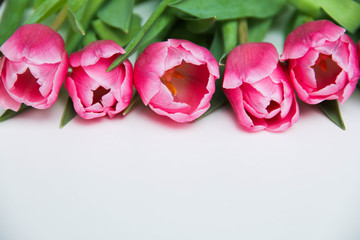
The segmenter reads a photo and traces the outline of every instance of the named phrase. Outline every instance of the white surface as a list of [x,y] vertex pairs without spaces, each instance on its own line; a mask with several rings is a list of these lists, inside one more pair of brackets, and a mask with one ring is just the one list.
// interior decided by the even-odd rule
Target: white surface
[[[250,133],[243,130],[237,123],[235,116],[230,107],[226,107],[197,122],[189,124],[178,124],[164,117],[157,116],[149,109],[139,105],[125,118],[103,119],[88,121],[76,118],[60,131],[58,127],[65,101],[64,93],[52,109],[44,110],[32,110],[0,124],[0,240],[97,240],[101,239],[148,240],[236,240],[240,239],[253,240],[356,240],[360,239],[360,161],[359,152],[360,126],[360,92],[357,88],[353,95],[342,108],[347,130],[343,132],[313,107],[301,105],[301,114],[299,122],[285,132],[278,134],[266,132]],[[270,37],[280,50],[281,45],[276,34]]]
[[342,131],[323,116],[319,111],[303,105],[299,122],[284,133],[276,134],[267,132],[249,133],[242,130],[238,125],[230,107],[226,107],[195,123],[181,125],[156,115],[150,110],[140,105],[125,118],[105,119],[87,121],[77,118],[60,131],[58,125],[64,100],[59,101],[52,109],[28,111],[22,115],[0,124],[0,240],[45,240],[152,239],[156,240],[243,239],[291,239],[324,240],[337,239],[358,240],[360,236],[360,163],[359,159],[360,115],[360,94],[357,90],[342,108],[347,127],[347,131]]

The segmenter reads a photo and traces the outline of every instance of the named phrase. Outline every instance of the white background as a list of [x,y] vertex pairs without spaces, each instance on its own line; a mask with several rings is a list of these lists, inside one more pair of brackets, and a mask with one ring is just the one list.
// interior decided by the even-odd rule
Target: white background
[[[88,121],[76,118],[60,131],[58,127],[67,96],[62,92],[58,102],[49,110],[32,110],[0,124],[0,240],[96,240],[100,239],[149,240],[236,240],[240,239],[253,240],[340,240],[360,240],[360,159],[359,155],[360,123],[360,90],[356,89],[353,96],[341,107],[347,130],[343,131],[332,123],[316,108],[302,104],[299,122],[284,133],[249,133],[238,125],[235,115],[229,105],[201,120],[190,124],[179,124],[158,115],[140,104],[124,118],[119,116],[112,120],[107,118]],[[282,41],[276,30],[266,38],[282,50]]]

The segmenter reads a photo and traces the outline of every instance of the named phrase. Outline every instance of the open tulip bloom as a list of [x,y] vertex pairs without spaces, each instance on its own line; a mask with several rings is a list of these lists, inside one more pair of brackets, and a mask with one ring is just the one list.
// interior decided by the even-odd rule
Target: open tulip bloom
[[281,57],[283,61],[288,60],[290,77],[300,99],[309,104],[316,104],[326,100],[338,99],[340,103],[344,103],[354,91],[360,75],[358,63],[358,57],[356,47],[354,43],[350,37],[344,33],[345,29],[338,26],[327,20],[319,20],[306,23],[298,27],[287,37],[284,47],[284,51]]
[[295,98],[295,94],[288,80],[288,76],[279,62],[279,56],[274,46],[269,43],[246,43],[235,48],[231,51],[227,58],[224,76],[223,89],[235,112],[238,120],[241,125],[251,131],[257,131],[265,129],[271,131],[281,131],[285,130],[298,120],[299,114],[299,109]]
[[210,52],[205,48],[185,40],[181,40],[169,39],[168,41],[155,43],[150,45],[141,53],[136,62],[134,68],[134,84],[145,105],[149,105],[152,110],[158,114],[167,116],[178,122],[190,122],[202,115],[210,106],[210,100],[215,90],[215,81],[219,76],[219,67],[217,62]]
[[40,24],[31,24],[20,27],[0,48],[3,55],[0,62],[0,107],[17,111],[20,107],[22,103],[35,108],[42,109],[48,108],[54,104],[57,99],[61,86],[66,76],[68,69],[68,58],[63,39],[59,34],[47,26]]
[[111,119],[116,114],[122,111],[129,105],[132,95],[132,79],[133,71],[131,63],[127,60],[111,71],[107,72],[108,67],[118,56],[125,53],[124,49],[111,40],[101,40],[90,44],[80,51],[70,55],[70,65],[72,68],[71,76],[66,79],[65,86],[69,94],[73,101],[74,107],[79,116],[85,119],[91,119],[108,115]]

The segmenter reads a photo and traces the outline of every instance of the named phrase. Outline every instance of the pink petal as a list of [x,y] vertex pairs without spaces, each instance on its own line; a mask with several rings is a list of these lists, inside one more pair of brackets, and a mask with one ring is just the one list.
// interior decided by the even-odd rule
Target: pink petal
[[308,49],[317,47],[323,45],[327,41],[333,42],[340,38],[343,33],[344,35],[345,29],[338,26],[330,21],[326,20],[320,20],[308,22],[298,27],[292,32],[288,36],[285,41],[283,53],[280,58],[283,61],[290,59],[296,59],[301,57],[305,55]]
[[349,63],[346,69],[348,74],[349,80],[351,82],[356,82],[358,81],[360,77],[359,62],[359,57],[355,43],[352,40],[348,35],[344,34],[341,38],[342,41],[346,43],[348,43],[349,59]]
[[[76,87],[75,82],[71,77],[67,77],[66,81],[65,82],[65,87],[67,90],[73,102],[73,105],[75,110],[80,117],[84,119],[91,119],[104,116],[106,114],[105,112],[101,112],[101,105],[99,104],[92,109],[88,109],[88,108],[84,106],[81,100],[78,96],[78,95],[77,91],[78,87]],[[93,112],[93,111],[95,107],[96,112]]]
[[239,87],[234,89],[224,89],[224,92],[228,99],[234,110],[238,120],[241,125],[251,131],[259,131],[264,129],[268,126],[264,120],[258,120],[258,119],[253,117],[253,118],[250,117],[245,110],[244,105],[242,92]]
[[119,89],[121,84],[120,79],[122,80],[124,76],[124,70],[125,70],[123,65],[121,65],[109,72],[107,72],[107,69],[116,58],[116,56],[113,56],[109,58],[100,58],[95,64],[91,65],[82,66],[82,68],[89,77],[94,80],[100,85],[107,89],[111,88],[115,89]]
[[98,40],[100,41],[96,41],[89,44],[83,49],[77,52],[71,54],[70,59],[70,66],[72,67],[85,66],[92,65],[99,61],[100,58],[109,58],[114,55],[119,54],[124,54],[125,50],[120,46],[113,41],[111,40]]
[[[90,78],[82,68],[74,68],[70,79],[73,81],[76,89],[76,95],[73,96],[79,98],[84,107],[88,107],[92,105],[93,101],[93,91],[94,91],[100,87],[100,86],[94,79]],[[66,89],[67,88],[67,84],[65,84]],[[70,93],[69,91],[69,95],[71,96]]]
[[120,97],[123,101],[127,101],[128,99],[130,102],[133,92],[133,68],[131,63],[129,62],[131,61],[125,60],[123,64],[125,67],[124,72],[123,81],[120,88]]
[[141,53],[136,61],[134,68],[134,85],[138,92],[141,98],[145,105],[148,105],[150,101],[160,89],[162,84],[160,78],[166,72],[165,65],[165,61],[167,54],[167,42],[158,42],[148,46],[145,50]]
[[299,82],[297,79],[297,76],[294,70],[294,65],[296,68],[296,60],[289,60],[289,70],[290,78],[296,91],[298,95],[301,100],[307,103],[309,103],[309,95],[308,93]]
[[319,56],[319,53],[311,49],[301,58],[295,60],[291,60],[288,62],[291,62],[290,67],[293,71],[296,77],[296,78],[292,79],[293,81],[297,81],[298,84],[304,89],[308,92],[310,92],[315,91],[313,90],[317,88],[317,83],[314,70],[311,66],[314,66]]
[[0,107],[4,109],[10,109],[14,111],[18,111],[20,108],[22,104],[16,101],[9,95],[4,87],[3,82],[3,76],[2,78],[3,72],[3,66],[5,61],[5,57],[3,56],[0,61]]
[[19,28],[15,32],[0,48],[1,52],[9,59],[12,61],[25,61],[32,64],[41,64],[48,63],[52,64],[59,63],[62,59],[63,53],[65,50],[65,46],[64,42],[62,38],[57,32],[53,30],[49,27],[45,25],[35,23],[35,24],[24,25]]
[[[188,59],[184,58],[185,62],[196,64],[197,60],[200,64],[207,63],[210,74],[215,76],[216,80],[220,77],[218,64],[214,57],[212,55],[206,48],[202,47],[199,46],[191,42],[186,40],[174,39],[169,39],[168,41],[170,45],[170,46],[179,48],[178,47],[180,46],[187,51],[191,53],[192,54],[187,54]],[[191,60],[192,58],[197,59],[195,60]]]
[[298,121],[299,117],[299,107],[295,99],[295,95],[293,101],[293,103],[291,106],[290,110],[286,116],[284,117],[278,115],[278,117],[267,120],[268,128],[267,126],[266,130],[274,132],[279,132],[287,130],[288,128]]
[[244,82],[252,83],[264,78],[270,75],[277,66],[279,57],[276,48],[272,44],[268,43],[246,43],[248,44],[243,44],[233,49],[230,53],[227,58],[224,77],[223,88],[235,88],[240,86]]

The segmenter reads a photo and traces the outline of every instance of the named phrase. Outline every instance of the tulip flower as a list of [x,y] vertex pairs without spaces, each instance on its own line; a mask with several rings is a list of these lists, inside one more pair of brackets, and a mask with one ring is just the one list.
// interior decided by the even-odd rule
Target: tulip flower
[[72,68],[71,76],[66,79],[65,86],[73,102],[75,110],[79,116],[85,119],[91,119],[107,115],[111,118],[123,110],[129,105],[132,95],[132,81],[133,71],[131,63],[127,60],[111,71],[107,72],[108,68],[115,59],[120,55],[125,53],[124,49],[111,40],[103,40],[92,42],[83,49],[70,55],[70,65]]
[[184,40],[169,39],[168,41],[155,43],[148,46],[139,56],[134,67],[134,84],[141,98],[145,105],[149,105],[152,110],[158,114],[166,116],[178,122],[190,122],[202,115],[210,106],[210,100],[215,90],[215,81],[219,76],[219,67],[217,62],[210,52],[205,48],[188,41]]
[[40,109],[46,109],[53,105],[57,99],[59,91],[68,71],[68,58],[63,39],[58,33],[47,26],[40,24],[30,24],[22,26],[1,46],[0,50],[3,55],[0,61],[0,107],[17,111],[20,107],[22,103],[29,106]]
[[285,130],[298,120],[299,114],[299,110],[294,91],[290,85],[288,76],[284,71],[279,59],[277,51],[273,45],[269,43],[246,43],[235,48],[230,52],[227,58],[224,75],[223,88],[225,94],[229,100],[236,114],[238,121],[242,126],[251,131],[267,130],[272,131],[281,131]]
[[326,100],[332,100],[337,99],[341,104],[347,100],[354,90],[360,75],[356,46],[349,36],[345,34],[345,29],[338,26],[327,20],[321,20],[306,23],[298,27],[287,37],[284,47],[284,51],[281,57],[283,61],[288,60],[289,70],[290,77],[300,99],[309,104],[316,104]]

